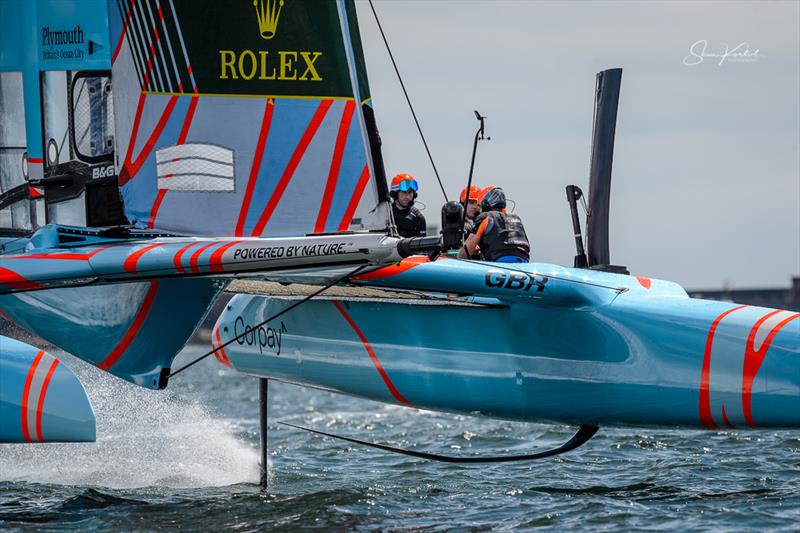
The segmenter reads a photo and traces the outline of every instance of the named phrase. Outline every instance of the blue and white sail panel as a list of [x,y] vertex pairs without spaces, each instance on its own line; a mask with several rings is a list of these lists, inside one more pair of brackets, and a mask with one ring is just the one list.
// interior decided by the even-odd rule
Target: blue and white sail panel
[[[370,145],[364,133],[362,103],[370,99],[359,39],[343,35],[343,29],[356,28],[352,2],[345,3],[350,24],[341,25],[336,3],[305,0],[216,2],[177,0],[148,0],[132,3],[109,0],[109,14],[112,37],[116,130],[117,170],[127,218],[138,226],[196,235],[235,236],[292,236],[323,232],[386,229],[388,217],[385,184],[378,184],[369,164]],[[345,43],[355,52],[358,77],[351,77]],[[354,91],[353,80],[358,79],[359,91]]]

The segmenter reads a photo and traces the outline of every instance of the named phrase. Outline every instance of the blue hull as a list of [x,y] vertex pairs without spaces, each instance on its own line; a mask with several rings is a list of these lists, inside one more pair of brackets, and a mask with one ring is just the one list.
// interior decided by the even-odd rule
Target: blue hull
[[96,431],[94,413],[83,387],[71,370],[59,360],[42,350],[16,340],[0,336],[0,443],[48,442],[95,442]]
[[[684,290],[669,282],[535,264],[519,266],[541,284],[525,294],[525,283],[516,289],[497,286],[501,265],[441,261],[393,271],[390,276],[367,275],[362,282],[402,287],[443,284],[440,274],[463,288],[474,284],[472,293],[489,306],[461,305],[453,302],[363,301],[312,300],[261,327],[252,327],[287,306],[292,300],[237,294],[217,323],[220,342],[241,336],[225,349],[225,359],[241,372],[413,407],[519,420],[608,425],[621,424],[717,428],[800,427],[800,313],[687,298]],[[515,275],[517,266],[504,275]]]

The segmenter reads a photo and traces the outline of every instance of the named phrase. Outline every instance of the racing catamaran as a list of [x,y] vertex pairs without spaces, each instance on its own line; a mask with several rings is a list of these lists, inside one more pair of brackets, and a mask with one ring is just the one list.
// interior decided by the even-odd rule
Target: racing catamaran
[[[234,277],[316,285],[316,291],[293,298],[246,294],[236,295],[216,322],[211,350],[220,363],[263,380],[276,379],[406,406],[529,421],[547,421],[581,426],[573,439],[557,449],[523,456],[527,459],[562,453],[585,443],[603,424],[709,428],[800,427],[800,313],[692,299],[675,283],[632,275],[608,263],[607,215],[620,70],[605,71],[598,76],[589,202],[588,253],[579,248],[574,268],[538,263],[510,265],[456,259],[442,252],[444,238],[400,240],[393,231],[385,175],[353,1],[256,0],[233,3],[176,0],[108,1],[69,5],[53,2],[11,3],[22,28],[3,43],[2,102],[17,102],[16,113],[1,107],[3,121],[17,120],[25,133],[21,157],[5,166],[0,207],[6,235],[0,242],[0,308],[7,317],[56,346],[123,379],[154,390],[168,386],[174,358],[202,321],[214,300]],[[79,384],[56,396],[52,360],[3,338],[0,357],[5,385],[0,402],[3,441],[92,440],[94,430],[48,422],[47,414],[90,419],[91,409]],[[325,297],[325,288],[338,284],[393,290],[380,298]],[[435,459],[471,462],[519,458],[454,457],[392,449]],[[32,400],[42,427],[30,432]],[[580,193],[572,185],[567,194],[572,206]],[[402,332],[385,324],[403,324]],[[108,13],[97,16],[97,3]]]

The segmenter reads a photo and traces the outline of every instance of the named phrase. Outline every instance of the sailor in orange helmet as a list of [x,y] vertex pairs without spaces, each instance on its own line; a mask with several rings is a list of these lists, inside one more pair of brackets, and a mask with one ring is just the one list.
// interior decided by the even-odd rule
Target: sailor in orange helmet
[[406,238],[411,237],[426,236],[426,222],[424,216],[413,205],[418,193],[418,184],[415,178],[408,174],[397,174],[391,181],[390,195],[393,200],[392,209],[394,221],[400,236]]
[[466,258],[480,255],[484,260],[492,262],[519,263],[529,263],[530,246],[520,217],[514,214],[506,214],[506,197],[501,187],[491,186],[483,190],[479,200],[482,212],[477,218],[475,222],[477,228],[474,234],[469,235],[464,246],[459,253],[459,257]]
[[466,201],[465,209],[464,230],[466,236],[474,232],[475,228],[474,221],[481,211],[478,201],[478,197],[482,191],[479,187],[473,185],[469,187],[468,201],[467,198],[467,188],[462,189],[459,200],[463,205]]

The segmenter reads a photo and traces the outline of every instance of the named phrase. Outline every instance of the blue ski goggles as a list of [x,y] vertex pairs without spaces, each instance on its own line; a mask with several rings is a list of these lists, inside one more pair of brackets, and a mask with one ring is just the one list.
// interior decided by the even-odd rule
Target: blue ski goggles
[[408,179],[400,182],[397,186],[392,188],[393,190],[397,190],[405,192],[410,190],[413,191],[418,191],[418,185],[416,180],[408,180]]

